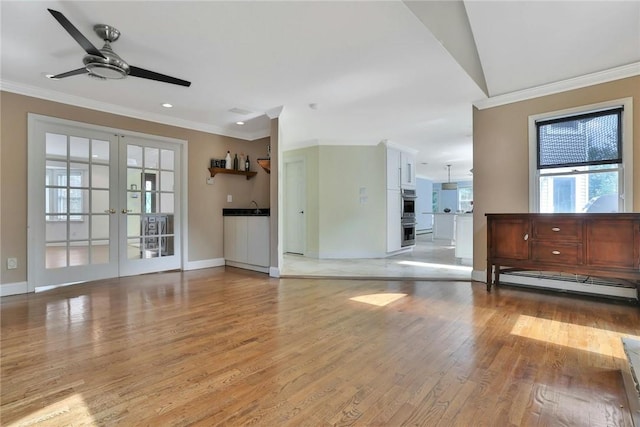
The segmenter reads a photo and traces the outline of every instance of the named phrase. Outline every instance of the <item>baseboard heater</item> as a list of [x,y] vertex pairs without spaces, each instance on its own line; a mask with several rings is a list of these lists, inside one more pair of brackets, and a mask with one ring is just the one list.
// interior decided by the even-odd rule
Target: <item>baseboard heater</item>
[[544,288],[567,292],[594,295],[599,295],[638,301],[637,289],[633,284],[615,280],[574,274],[539,271],[501,271],[500,276],[500,283],[504,283],[522,286]]
[[627,364],[622,373],[626,392],[629,404],[629,408],[634,426],[640,427],[640,341],[626,337],[621,339],[627,360]]

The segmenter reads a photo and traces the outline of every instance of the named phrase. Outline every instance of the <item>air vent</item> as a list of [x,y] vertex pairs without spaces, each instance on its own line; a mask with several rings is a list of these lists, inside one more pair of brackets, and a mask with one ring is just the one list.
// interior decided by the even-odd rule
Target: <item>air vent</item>
[[251,111],[236,107],[229,110],[227,111],[237,114],[244,115],[248,115],[252,113],[252,111]]

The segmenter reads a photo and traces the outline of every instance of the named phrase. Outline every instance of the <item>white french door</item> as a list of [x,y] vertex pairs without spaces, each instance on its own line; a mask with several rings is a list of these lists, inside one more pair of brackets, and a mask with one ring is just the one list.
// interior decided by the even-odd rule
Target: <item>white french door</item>
[[30,114],[29,121],[28,164],[28,205],[28,291],[40,286],[55,285],[181,268],[180,185],[181,145],[177,142],[130,134],[115,130]]
[[123,276],[181,268],[180,253],[180,204],[180,150],[177,144],[127,135],[121,138],[120,161],[120,181],[123,185],[120,192],[119,215],[119,253],[120,275]]

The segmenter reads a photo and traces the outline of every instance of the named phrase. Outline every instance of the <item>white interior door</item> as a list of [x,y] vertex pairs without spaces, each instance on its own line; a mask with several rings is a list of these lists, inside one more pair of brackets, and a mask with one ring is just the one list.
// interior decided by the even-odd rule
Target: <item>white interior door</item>
[[109,129],[42,116],[29,115],[28,169],[28,291],[34,291],[36,287],[72,283],[135,274],[181,268],[180,184],[181,145],[175,142],[120,135]]
[[303,159],[285,163],[284,179],[285,183],[284,214],[284,252],[299,254],[304,254],[305,244],[305,217],[304,213],[305,205],[305,190],[306,186],[304,164]]
[[117,276],[118,272],[117,241],[117,219],[116,215],[117,199],[114,195],[117,190],[117,158],[118,146],[117,137],[112,133],[96,131],[45,120],[33,120],[30,116],[29,163],[28,233],[29,271],[28,287],[31,292],[38,286],[84,281]]
[[120,156],[120,216],[120,275],[125,276],[181,268],[180,197],[181,154],[180,145],[156,140],[130,136],[124,136],[121,143]]

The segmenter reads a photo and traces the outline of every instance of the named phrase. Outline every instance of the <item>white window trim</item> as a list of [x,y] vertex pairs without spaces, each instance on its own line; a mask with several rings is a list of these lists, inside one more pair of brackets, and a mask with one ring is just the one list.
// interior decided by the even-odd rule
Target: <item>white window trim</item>
[[622,113],[622,146],[623,160],[622,167],[623,181],[622,197],[624,206],[622,212],[633,212],[633,97],[628,97],[595,104],[588,105],[529,116],[528,120],[529,140],[529,212],[535,213],[539,212],[539,189],[537,175],[537,138],[536,125],[537,121],[576,115],[622,106],[624,109]]

